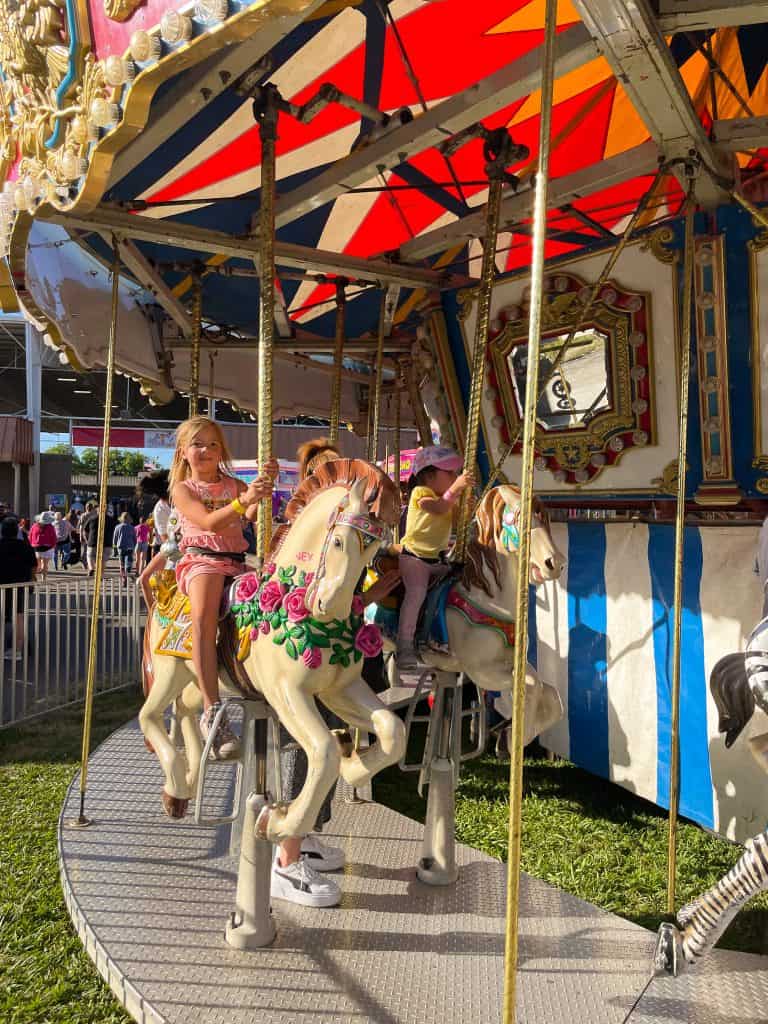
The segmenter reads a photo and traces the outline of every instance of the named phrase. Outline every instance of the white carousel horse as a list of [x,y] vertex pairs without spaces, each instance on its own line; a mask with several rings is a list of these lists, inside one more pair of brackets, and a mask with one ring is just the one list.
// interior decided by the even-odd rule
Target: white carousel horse
[[[464,672],[482,689],[508,695],[513,687],[513,650],[515,642],[514,612],[516,603],[519,536],[520,491],[512,485],[503,485],[490,490],[476,510],[476,532],[468,545],[463,573],[448,591],[445,611],[450,654],[427,649],[421,655],[425,663],[446,671]],[[528,664],[526,672],[525,744],[562,718],[564,712],[560,695],[554,687],[541,681],[533,667]],[[553,542],[545,509],[536,501],[532,524],[530,582],[536,586],[561,576],[566,560]],[[379,621],[379,613],[375,609],[371,614],[373,621]]]
[[[278,531],[262,572],[241,575],[234,583],[232,612],[220,629],[219,651],[228,646],[230,672],[220,667],[222,690],[261,693],[308,756],[309,769],[303,790],[289,805],[271,808],[264,835],[273,842],[310,832],[323,800],[339,774],[352,785],[363,786],[379,770],[398,761],[404,750],[404,728],[399,718],[386,708],[359,675],[363,657],[377,654],[382,645],[378,630],[362,621],[362,600],[354,594],[359,579],[397,518],[399,499],[394,485],[379,469],[359,460],[339,460],[323,465],[299,487],[286,512],[291,525]],[[199,698],[184,625],[170,613],[167,600],[164,608],[155,609],[149,626],[151,650],[175,648],[175,655],[152,653],[153,681],[139,718],[145,739],[158,756],[166,778],[162,801],[169,816],[182,817],[195,788],[202,746],[197,720]],[[361,752],[351,751],[329,729],[318,711],[315,697],[353,727],[375,734],[377,742]],[[177,750],[167,733],[163,718],[165,709],[174,702],[186,751]],[[235,652],[246,673],[235,671]]]
[[[654,971],[676,977],[710,951],[746,902],[759,893],[768,890],[768,829],[745,842],[745,852],[733,868],[713,886],[681,909],[674,924],[666,923],[660,926],[654,958]],[[756,707],[768,715],[768,616],[752,630],[745,652],[727,655],[716,664],[710,676],[710,688],[719,713],[719,731],[725,734],[725,746],[730,748],[751,718]],[[764,771],[768,773],[768,732],[749,738],[748,743],[750,751]]]

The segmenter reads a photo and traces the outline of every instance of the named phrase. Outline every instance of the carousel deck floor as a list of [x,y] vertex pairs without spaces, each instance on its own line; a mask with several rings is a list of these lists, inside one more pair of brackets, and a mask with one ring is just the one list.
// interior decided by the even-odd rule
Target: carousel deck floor
[[[228,828],[211,829],[166,819],[159,806],[160,774],[134,722],[117,731],[95,752],[89,772],[88,811],[95,824],[82,831],[66,826],[79,808],[75,781],[60,816],[60,862],[62,882],[71,917],[86,949],[119,1000],[140,1024],[270,1024],[372,1022],[379,1024],[486,1024],[500,1020],[503,982],[505,866],[466,846],[458,847],[461,875],[456,887],[431,888],[414,877],[423,827],[381,805],[337,803],[327,839],[345,846],[348,861],[340,881],[344,895],[341,907],[314,911],[275,900],[273,910],[279,932],[272,946],[256,952],[236,952],[223,942],[224,923],[234,905],[235,863],[227,856]],[[517,1024],[670,1024],[754,1024],[768,1021],[768,958],[721,951],[684,978],[648,980],[654,936],[646,930],[532,878],[522,878]],[[225,799],[230,769],[219,769],[218,799]]]

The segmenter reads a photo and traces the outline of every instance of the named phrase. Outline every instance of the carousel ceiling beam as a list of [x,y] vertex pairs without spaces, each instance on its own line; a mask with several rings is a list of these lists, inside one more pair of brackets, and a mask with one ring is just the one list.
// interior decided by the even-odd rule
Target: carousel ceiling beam
[[[334,340],[307,336],[297,331],[297,337],[289,339],[275,339],[275,351],[304,355],[316,354],[329,355],[333,354]],[[221,351],[240,351],[249,352],[258,350],[258,338],[253,337],[238,339],[229,339],[220,342],[209,338],[201,341],[201,349]],[[377,348],[377,338],[344,339],[344,356],[359,355],[369,357]],[[410,353],[414,338],[400,336],[385,339],[384,352],[399,355]],[[191,349],[191,341],[177,337],[171,338],[165,337],[165,346],[170,351],[187,350]],[[371,378],[366,376],[366,383]]]
[[718,145],[730,151],[745,151],[768,146],[768,117],[748,117],[750,118],[716,120],[713,125],[713,136],[717,141]]
[[657,0],[658,20],[662,32],[669,33],[719,27],[731,27],[766,22],[765,4],[752,0],[675,0]]
[[[728,201],[728,192],[721,179],[730,176],[729,163],[708,138],[696,113],[685,85],[661,30],[649,0],[573,0],[574,5],[600,51],[608,62],[665,159],[687,157],[692,151],[701,157],[701,171],[696,183],[696,195],[702,205],[709,207]],[[673,169],[683,188],[687,188],[685,169],[680,165]]]
[[[258,239],[239,237],[178,222],[163,221],[128,213],[121,209],[102,206],[92,215],[58,212],[49,208],[40,214],[42,220],[80,231],[116,234],[121,237],[200,252],[250,260],[258,257]],[[422,288],[435,289],[461,287],[473,283],[471,279],[425,268],[405,266],[382,259],[368,259],[316,249],[282,241],[275,241],[275,260],[278,265],[327,274],[334,274],[408,288]]]
[[[110,185],[118,182],[163,145],[182,127],[208,106],[238,78],[265,58],[278,43],[303,21],[311,17],[323,4],[323,0],[314,0],[298,16],[294,14],[265,20],[264,24],[245,41],[234,46],[226,47],[195,70],[179,77],[179,81],[153,105],[150,121],[139,135],[115,158],[110,175]],[[264,74],[270,70],[271,63],[264,61]]]
[[[375,177],[380,169],[394,167],[476,122],[540,88],[542,50],[540,46],[472,86],[415,117],[413,121],[395,129],[338,161],[303,185],[279,198],[276,203],[276,227],[281,227],[318,208]],[[596,46],[583,25],[575,25],[557,36],[556,76],[560,76],[586,63],[597,55]]]
[[[157,302],[178,326],[185,337],[191,337],[194,331],[192,319],[181,301],[175,296],[162,277],[152,266],[134,243],[128,239],[123,239],[118,243],[123,264],[142,286],[153,295]],[[111,236],[103,232],[102,237],[111,245]]]
[[[626,152],[568,175],[550,181],[548,201],[549,208],[559,208],[636,177],[654,172],[658,165],[658,151],[655,143],[649,141]],[[470,242],[483,235],[486,221],[485,205],[452,223],[425,233],[401,246],[400,255],[404,261],[422,259],[448,249],[462,242]],[[517,223],[531,214],[534,192],[533,187],[527,187],[507,196],[501,203],[501,230],[520,230]]]

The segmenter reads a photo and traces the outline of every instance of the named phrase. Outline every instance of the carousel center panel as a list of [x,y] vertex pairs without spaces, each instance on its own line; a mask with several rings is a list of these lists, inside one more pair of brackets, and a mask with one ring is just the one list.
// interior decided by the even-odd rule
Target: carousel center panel
[[[229,828],[211,829],[165,819],[159,806],[160,776],[135,721],[118,730],[94,754],[89,773],[88,812],[95,823],[83,831],[65,824],[78,813],[79,799],[76,779],[61,813],[59,839],[61,879],[71,918],[91,958],[117,997],[140,1024],[280,1022],[381,1022],[387,1024],[499,1021],[502,1008],[506,867],[466,845],[456,848],[461,873],[456,886],[435,889],[415,880],[423,826],[373,802],[351,805],[337,800],[325,840],[344,847],[348,862],[339,880],[344,896],[338,909],[312,910],[274,901],[277,938],[269,948],[244,954],[224,942],[224,923],[234,904],[237,865],[228,855]],[[693,974],[680,979],[647,981],[655,937],[648,931],[525,875],[522,881],[518,1022],[557,1024],[612,1024],[687,1021],[701,1024],[751,1024],[766,1017],[768,970],[762,957],[718,951]],[[208,812],[227,799],[233,770],[220,770]]]

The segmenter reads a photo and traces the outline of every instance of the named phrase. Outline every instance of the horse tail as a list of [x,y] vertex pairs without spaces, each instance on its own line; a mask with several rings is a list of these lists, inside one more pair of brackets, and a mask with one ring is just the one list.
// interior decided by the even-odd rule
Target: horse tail
[[741,733],[753,715],[755,707],[755,700],[749,683],[744,653],[739,652],[726,655],[717,662],[710,675],[710,690],[718,711],[718,731],[725,734],[725,747],[730,748]]

